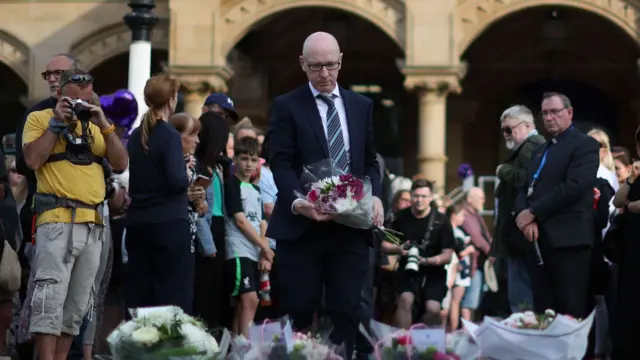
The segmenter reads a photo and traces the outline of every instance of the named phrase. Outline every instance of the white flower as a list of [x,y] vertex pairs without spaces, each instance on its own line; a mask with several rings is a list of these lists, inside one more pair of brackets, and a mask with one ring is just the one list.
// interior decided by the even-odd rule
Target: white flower
[[351,197],[349,197],[345,198],[337,199],[334,203],[336,210],[337,213],[344,213],[352,210],[356,207],[358,203]]
[[156,328],[151,326],[141,327],[143,328],[138,329],[131,334],[131,339],[135,342],[141,344],[145,346],[149,346],[153,345],[159,341],[159,333]]
[[551,317],[555,317],[556,315],[555,311],[551,309],[547,309],[545,312],[545,315]]
[[206,352],[206,356],[210,356],[214,354],[219,351],[219,347],[217,341],[210,335],[206,331],[195,325],[190,323],[183,323],[181,326],[181,332],[185,337],[185,345],[192,346],[198,349],[199,351]]
[[526,316],[523,318],[522,319],[522,323],[525,325],[538,325],[538,321],[534,314],[530,316]]

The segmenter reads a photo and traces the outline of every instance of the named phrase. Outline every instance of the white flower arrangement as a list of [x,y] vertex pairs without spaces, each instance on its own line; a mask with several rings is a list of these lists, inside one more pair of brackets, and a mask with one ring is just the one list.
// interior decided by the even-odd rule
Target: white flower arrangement
[[[132,310],[133,320],[123,323],[111,333],[107,339],[111,349],[112,354],[116,360],[201,360],[209,360],[222,359],[226,354],[226,348],[221,349],[214,337],[207,332],[205,326],[195,319],[187,315],[179,307],[170,306]],[[227,341],[227,347],[229,334],[226,333]]]

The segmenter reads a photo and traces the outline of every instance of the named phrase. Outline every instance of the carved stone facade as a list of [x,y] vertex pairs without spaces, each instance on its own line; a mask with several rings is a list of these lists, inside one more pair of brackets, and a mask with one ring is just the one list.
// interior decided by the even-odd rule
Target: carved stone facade
[[[123,23],[116,24],[108,28],[100,30],[84,38],[72,46],[69,53],[77,57],[83,67],[89,71],[105,61],[117,55],[128,52],[131,41],[131,30]],[[152,47],[155,49],[168,50],[169,38],[169,24],[167,20],[163,18],[152,32]]]
[[[252,30],[287,10],[306,8],[326,8],[365,19],[402,50],[404,58],[398,59],[407,90],[416,94],[413,103],[417,105],[415,125],[419,134],[415,150],[420,170],[433,174],[441,183],[452,170],[446,159],[463,159],[461,154],[452,154],[452,144],[462,144],[461,138],[482,111],[481,99],[460,99],[457,94],[466,92],[472,79],[465,77],[466,65],[461,59],[472,46],[495,25],[517,13],[546,6],[575,9],[595,15],[620,31],[610,42],[617,43],[630,40],[637,45],[640,28],[639,0],[338,0],[156,0],[160,23],[153,32],[153,48],[167,51],[167,68],[180,77],[191,112],[198,114],[198,104],[209,91],[241,92],[236,105],[245,114],[265,113],[268,107],[269,82],[261,78],[262,68],[253,68],[250,63],[241,63],[242,56],[234,54],[237,45]],[[57,53],[69,53],[78,57],[84,67],[90,70],[110,59],[129,50],[130,32],[121,18],[129,11],[125,1],[107,2],[96,0],[66,3],[34,0],[27,2],[6,2],[0,5],[0,61],[14,71],[29,87],[28,99],[38,99],[48,95],[47,86],[40,76],[50,56]],[[113,72],[126,73],[127,69],[119,68]],[[476,64],[470,62],[469,66],[472,70]],[[494,73],[487,72],[490,81]],[[505,45],[497,42],[496,49]],[[638,81],[630,76],[630,83]],[[631,113],[630,118],[636,118],[637,114]],[[268,51],[278,52],[277,47]]]
[[640,10],[636,1],[622,0],[541,0],[534,1],[526,0],[458,0],[453,14],[454,20],[457,53],[460,57],[471,43],[486,29],[492,24],[509,15],[528,8],[550,5],[572,7],[597,14],[617,25],[633,38],[638,38],[638,22],[640,18]]

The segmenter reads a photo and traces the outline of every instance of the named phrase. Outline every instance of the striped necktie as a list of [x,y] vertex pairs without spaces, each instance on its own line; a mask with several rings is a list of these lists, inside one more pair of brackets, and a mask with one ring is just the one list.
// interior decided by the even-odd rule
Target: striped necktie
[[345,172],[349,172],[349,155],[346,150],[341,124],[338,112],[336,108],[334,100],[337,96],[335,94],[325,95],[320,94],[317,97],[325,103],[327,104],[328,108],[326,116],[327,124],[327,138],[329,153],[335,167]]

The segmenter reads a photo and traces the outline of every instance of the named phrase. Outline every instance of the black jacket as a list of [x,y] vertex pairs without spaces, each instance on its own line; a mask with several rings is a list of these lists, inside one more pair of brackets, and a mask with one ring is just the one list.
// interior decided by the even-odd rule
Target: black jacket
[[516,149],[512,152],[510,156],[500,168],[497,174],[500,181],[495,193],[498,200],[498,208],[497,219],[493,241],[491,245],[491,255],[495,257],[516,256],[522,256],[526,251],[528,241],[525,240],[521,231],[517,228],[513,214],[515,209],[517,193],[526,181],[527,169],[527,165],[530,161],[536,148],[546,143],[544,137],[536,134],[529,137]]

